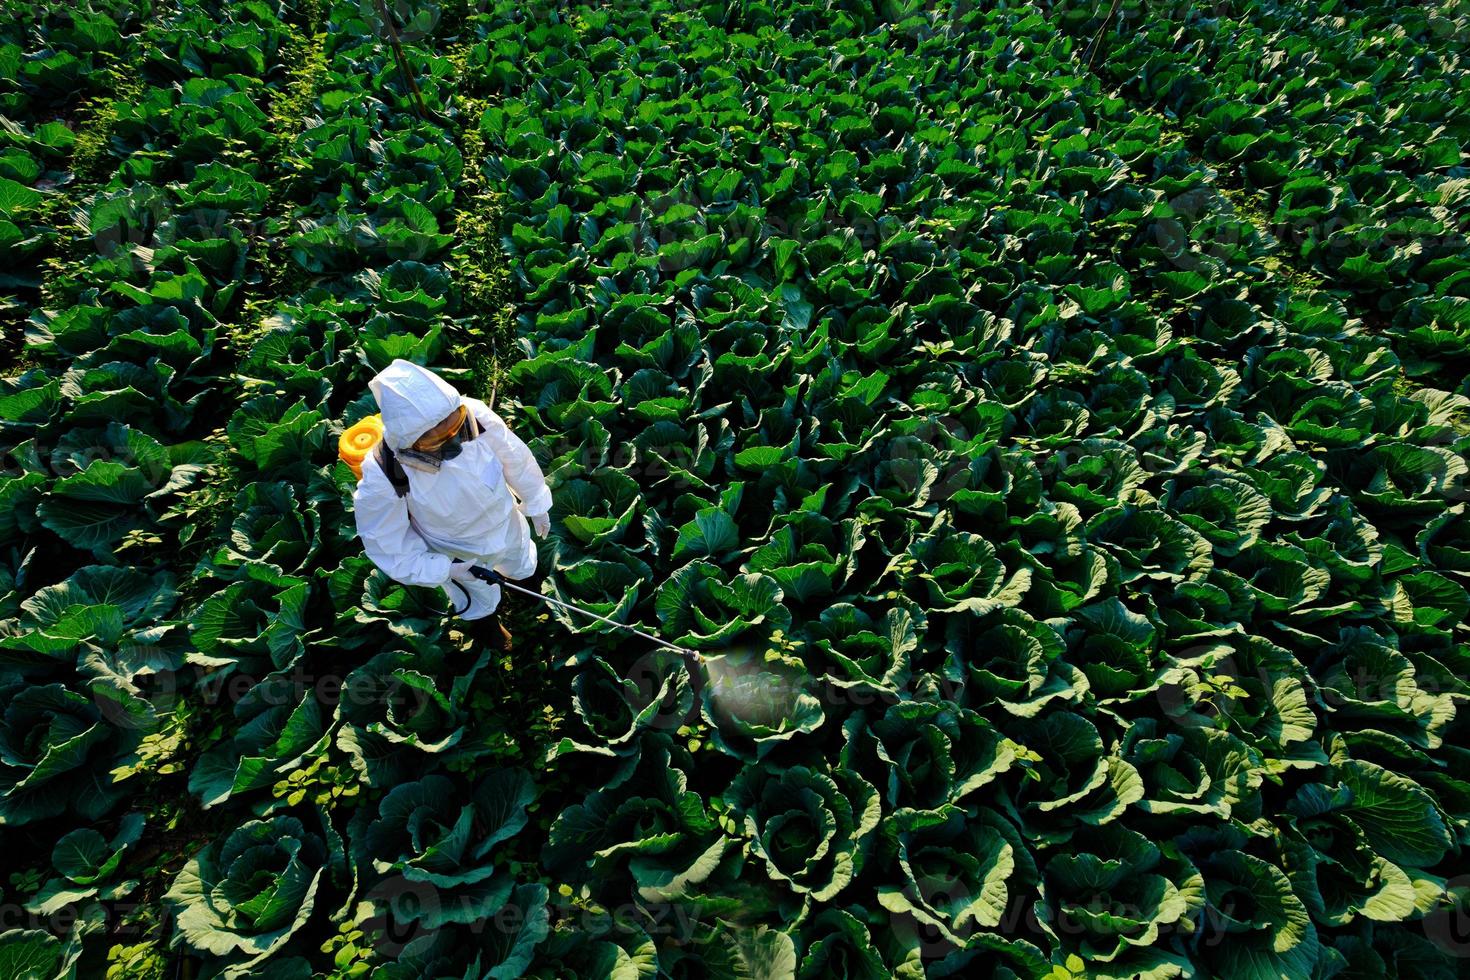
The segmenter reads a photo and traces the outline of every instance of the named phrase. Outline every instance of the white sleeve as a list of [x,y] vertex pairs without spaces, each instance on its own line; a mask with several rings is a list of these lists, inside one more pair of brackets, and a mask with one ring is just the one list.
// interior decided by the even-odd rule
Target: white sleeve
[[544,514],[550,510],[552,501],[551,492],[537,461],[526,443],[513,433],[502,419],[481,400],[476,398],[466,398],[465,402],[470,406],[483,431],[482,438],[488,438],[502,466],[506,483],[522,501],[522,512],[529,516]]
[[450,577],[451,557],[431,549],[409,522],[406,501],[398,496],[375,459],[370,456],[362,463],[362,477],[353,495],[355,522],[367,556],[390,578],[405,585],[442,586]]

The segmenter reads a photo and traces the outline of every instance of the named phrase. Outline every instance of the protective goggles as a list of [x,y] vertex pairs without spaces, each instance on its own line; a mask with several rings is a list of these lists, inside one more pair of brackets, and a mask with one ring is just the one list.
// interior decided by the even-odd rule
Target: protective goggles
[[413,445],[414,449],[424,452],[435,452],[450,440],[457,436],[463,428],[468,414],[468,408],[461,403],[455,412],[422,435]]

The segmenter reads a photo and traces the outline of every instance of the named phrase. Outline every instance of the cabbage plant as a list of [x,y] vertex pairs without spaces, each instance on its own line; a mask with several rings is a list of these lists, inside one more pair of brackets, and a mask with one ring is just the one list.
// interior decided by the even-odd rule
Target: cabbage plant
[[338,924],[349,914],[358,881],[341,837],[325,813],[319,810],[304,819],[288,812],[246,821],[206,845],[188,860],[164,896],[176,914],[182,939],[192,948],[218,958],[225,978],[256,976],[267,959],[272,959],[277,970],[305,967],[305,963],[279,954],[314,917]]

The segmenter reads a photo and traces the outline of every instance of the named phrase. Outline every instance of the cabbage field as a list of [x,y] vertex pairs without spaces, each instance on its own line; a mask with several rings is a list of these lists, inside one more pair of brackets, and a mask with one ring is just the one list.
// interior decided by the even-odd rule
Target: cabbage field
[[[1450,979],[1470,972],[1470,2],[1312,0],[1054,2],[773,0],[8,0],[0,43],[0,979],[767,980],[974,978]],[[464,635],[438,590],[396,584],[361,553],[338,436],[376,408],[366,381],[397,357],[422,363],[496,408],[533,448],[555,494],[540,590],[700,654],[686,657],[579,614],[508,593],[509,654]]]

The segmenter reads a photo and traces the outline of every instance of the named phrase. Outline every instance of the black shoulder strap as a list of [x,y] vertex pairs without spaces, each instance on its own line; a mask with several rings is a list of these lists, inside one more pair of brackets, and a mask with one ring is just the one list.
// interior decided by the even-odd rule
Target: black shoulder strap
[[[375,454],[377,461],[393,487],[397,496],[401,498],[406,496],[410,490],[407,476],[401,464],[385,440],[380,438],[375,449]],[[464,437],[464,441],[471,441],[477,437],[481,431],[474,413],[470,411],[467,418],[468,430]]]
[[409,488],[407,476],[392,450],[388,446],[386,440],[380,439],[375,450],[375,457],[398,497],[402,498],[407,495]]

